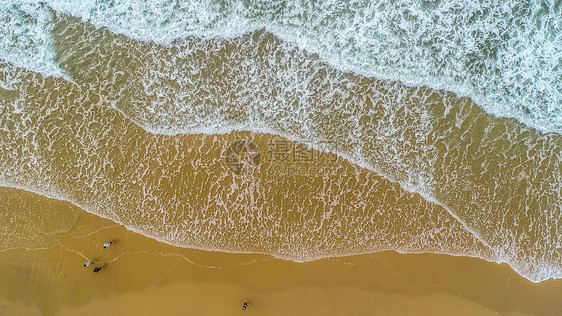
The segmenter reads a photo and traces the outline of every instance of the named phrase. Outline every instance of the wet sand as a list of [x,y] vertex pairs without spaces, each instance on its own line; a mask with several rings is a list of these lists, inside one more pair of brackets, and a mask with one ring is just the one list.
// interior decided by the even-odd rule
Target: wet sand
[[[549,280],[539,283],[532,283],[517,274],[506,264],[490,263],[480,259],[431,254],[399,254],[392,252],[326,259],[303,263],[281,260],[265,255],[210,252],[174,247],[132,232],[113,222],[87,213],[67,202],[58,201],[20,190],[2,188],[0,192],[4,201],[20,205],[10,210],[20,213],[26,208],[26,219],[13,216],[12,225],[3,225],[0,258],[0,314],[20,315],[41,314],[51,315],[100,314],[178,314],[223,315],[240,313],[243,300],[249,300],[251,313],[273,315],[343,315],[347,314],[430,315],[484,315],[502,313],[513,315],[527,314],[552,315],[562,314],[562,280]],[[99,274],[92,273],[93,267],[83,268],[87,257],[105,265]],[[34,239],[24,239],[20,224],[25,222],[29,230],[38,232]],[[110,239],[116,242],[109,249],[102,249],[102,244]],[[4,208],[2,218],[7,218],[9,210]],[[44,231],[45,227],[56,227],[50,231]],[[16,248],[21,246],[36,250]]]

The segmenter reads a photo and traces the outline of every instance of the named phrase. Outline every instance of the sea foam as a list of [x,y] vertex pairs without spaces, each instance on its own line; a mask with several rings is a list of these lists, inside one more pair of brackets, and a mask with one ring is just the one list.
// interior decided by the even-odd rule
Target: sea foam
[[[273,3],[268,1],[154,1],[148,2],[133,0],[115,2],[51,0],[46,3],[57,12],[68,14],[134,39],[172,45],[176,40],[192,36],[207,38],[231,38],[263,28],[287,41],[297,43],[300,48],[319,54],[321,58],[336,68],[386,80],[397,80],[407,84],[451,91],[463,96],[469,96],[489,113],[502,117],[510,117],[543,132],[562,132],[562,41],[562,17],[560,5],[557,1],[494,1],[483,3],[475,0],[438,2],[406,0],[396,1],[323,1],[315,4],[304,1],[282,1]],[[50,73],[53,69],[38,66],[24,58],[18,65],[30,63],[26,68]],[[33,24],[43,32],[48,32],[48,19]],[[2,52],[1,58],[14,62],[15,58]],[[21,7],[21,1],[11,1],[12,7]],[[48,45],[35,46],[48,51]],[[52,52],[41,52],[48,58]],[[36,37],[35,32],[24,36]],[[45,10],[37,5],[38,10]]]
[[48,76],[64,77],[64,73],[59,68],[54,61],[55,53],[52,47],[52,39],[50,33],[52,28],[53,12],[45,4],[21,2],[13,3],[7,1],[0,3],[0,39],[2,43],[0,46],[0,58],[17,66]]

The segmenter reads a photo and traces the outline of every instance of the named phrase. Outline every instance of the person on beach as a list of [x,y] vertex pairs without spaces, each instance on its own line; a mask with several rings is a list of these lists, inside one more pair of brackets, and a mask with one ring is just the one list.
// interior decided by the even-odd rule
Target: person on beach
[[113,242],[107,242],[109,243],[105,243],[103,246],[104,249],[111,246]]
[[91,260],[88,260],[84,265],[84,267],[88,267],[89,266],[93,263],[95,262]]
[[248,310],[248,305],[250,305],[246,302],[248,301],[245,301],[242,307],[242,310]]
[[95,267],[93,271],[96,273],[100,273],[99,272],[103,267],[103,265],[99,267]]

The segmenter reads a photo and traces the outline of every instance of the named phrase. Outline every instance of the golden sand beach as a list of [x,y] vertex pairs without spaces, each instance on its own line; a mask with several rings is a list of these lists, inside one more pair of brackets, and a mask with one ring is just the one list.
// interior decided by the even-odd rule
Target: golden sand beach
[[[125,314],[146,315],[162,314],[175,315],[235,315],[243,313],[241,306],[246,299],[250,304],[248,312],[257,315],[506,315],[554,315],[562,313],[562,280],[555,280],[533,283],[516,274],[508,265],[492,263],[480,259],[432,254],[401,254],[390,252],[326,259],[303,263],[282,260],[266,255],[211,252],[176,247],[147,238],[111,221],[87,213],[69,203],[46,198],[26,191],[2,188],[0,192],[2,218],[12,218],[11,225],[2,227],[0,261],[0,315],[121,315]],[[97,262],[87,268],[82,266],[88,258]],[[37,232],[27,240],[21,231]],[[116,243],[104,250],[102,244],[110,240]],[[99,273],[93,273],[93,266],[105,265]],[[25,245],[28,249],[11,247]]]

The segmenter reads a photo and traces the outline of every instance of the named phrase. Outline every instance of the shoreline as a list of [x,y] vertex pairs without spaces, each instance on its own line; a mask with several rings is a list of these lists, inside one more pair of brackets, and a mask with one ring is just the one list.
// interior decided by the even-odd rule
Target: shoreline
[[[458,309],[468,314],[548,315],[562,313],[562,280],[550,280],[534,283],[519,275],[506,264],[494,264],[481,259],[435,254],[401,254],[391,251],[345,257],[321,259],[303,263],[282,260],[265,255],[212,252],[175,247],[133,232],[106,219],[87,213],[68,203],[50,199],[19,190],[0,189],[28,201],[33,200],[31,213],[38,219],[48,216],[60,226],[47,223],[52,232],[39,232],[40,237],[27,240],[20,234],[12,242],[42,243],[51,249],[30,251],[19,249],[0,252],[0,303],[0,310],[12,314],[53,314],[62,315],[103,313],[118,314],[126,311],[147,314],[152,311],[171,314],[189,311],[217,315],[239,311],[244,300],[249,300],[251,311],[270,314],[307,313],[339,314],[367,313],[447,315]],[[82,264],[91,258],[106,267],[95,275]],[[110,240],[116,241],[109,249],[102,249],[101,244]],[[11,241],[2,239],[3,248]],[[41,221],[32,221],[32,225],[42,225]],[[45,215],[45,210],[55,212]]]
[[[79,313],[99,313],[118,314],[129,310],[148,315],[146,308],[165,311],[169,314],[190,310],[210,314],[235,313],[244,300],[250,300],[251,310],[281,315],[290,312],[321,312],[336,315],[350,310],[356,313],[371,311],[394,313],[414,312],[424,314],[422,306],[430,305],[426,315],[444,315],[454,310],[463,309],[467,314],[488,314],[505,313],[510,315],[541,314],[547,315],[561,312],[562,283],[559,279],[533,283],[517,274],[506,264],[495,264],[474,258],[429,254],[400,254],[390,251],[376,254],[324,259],[302,263],[291,262],[262,255],[210,252],[172,247],[118,227],[106,231],[102,235],[119,236],[120,240],[113,247],[114,254],[104,263],[105,269],[96,275],[81,266],[84,259],[73,251],[56,246],[52,249],[35,251],[15,250],[0,253],[0,274],[11,292],[28,293],[21,298],[6,294],[4,285],[0,289],[0,306],[36,307],[47,314],[73,315]],[[6,276],[6,264],[26,262],[21,268],[32,271],[32,283],[25,284],[33,289],[26,289]],[[149,250],[129,249],[132,243]],[[339,303],[330,302],[333,298],[341,299]],[[53,270],[51,264],[62,266]],[[20,281],[21,275],[11,275]],[[97,236],[96,240],[101,242],[103,237]],[[383,304],[388,299],[392,304]],[[2,299],[10,304],[1,304]],[[292,302],[286,307],[283,302]]]

